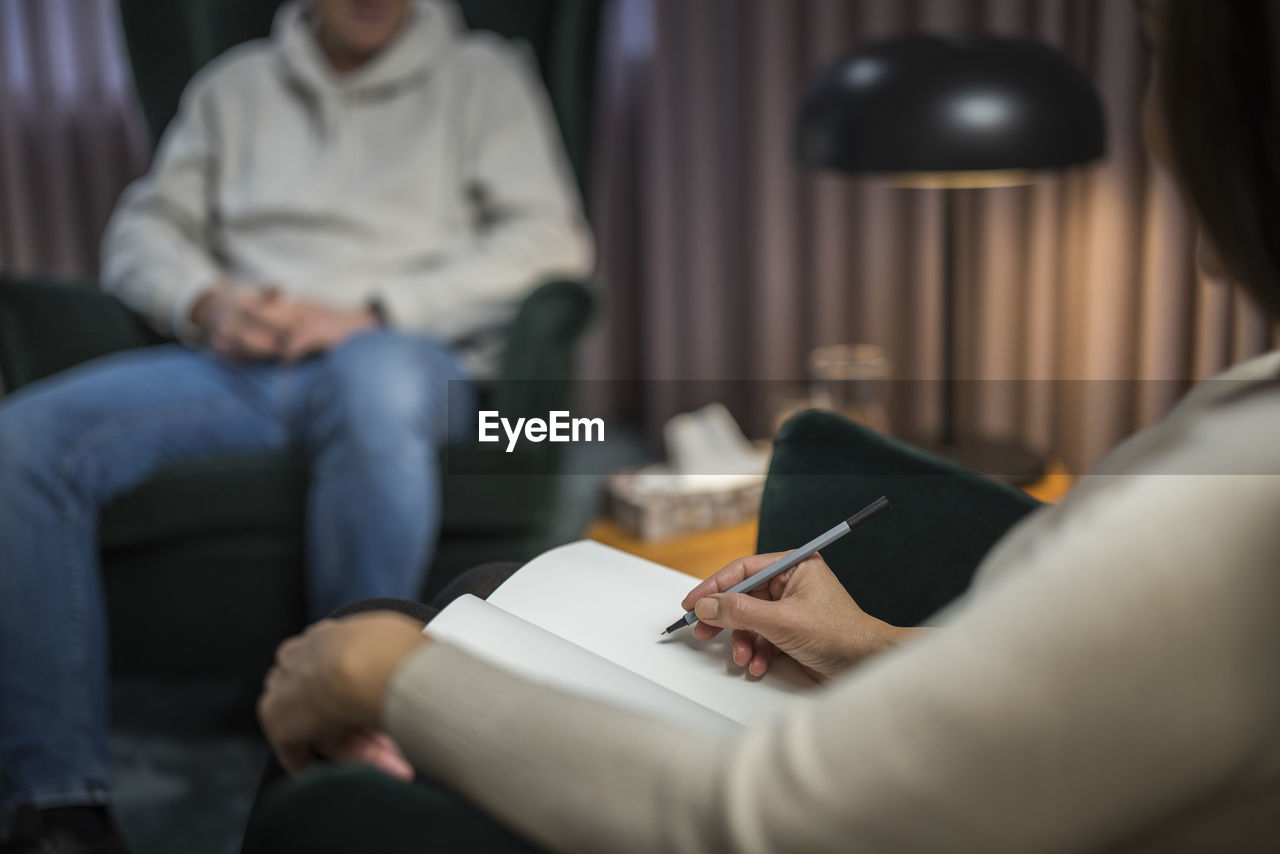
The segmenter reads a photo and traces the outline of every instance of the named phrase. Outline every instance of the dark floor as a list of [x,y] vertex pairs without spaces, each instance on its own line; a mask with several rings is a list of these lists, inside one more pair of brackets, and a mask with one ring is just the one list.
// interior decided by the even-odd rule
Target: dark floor
[[117,816],[134,854],[232,854],[239,851],[241,837],[268,749],[252,724],[253,686],[211,682],[188,684],[133,679],[118,681],[113,691],[111,748],[115,774]]
[[173,854],[234,854],[238,850],[252,799],[252,788],[262,765],[265,749],[257,739],[214,736],[198,739],[179,739],[170,737],[121,735],[112,739],[112,751],[117,769],[118,799],[117,816],[134,854]]

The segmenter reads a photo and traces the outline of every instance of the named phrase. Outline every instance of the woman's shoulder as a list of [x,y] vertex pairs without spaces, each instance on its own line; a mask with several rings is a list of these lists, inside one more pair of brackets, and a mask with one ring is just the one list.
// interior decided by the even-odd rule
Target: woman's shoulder
[[1154,471],[1258,471],[1257,463],[1268,463],[1269,471],[1280,473],[1280,443],[1269,440],[1280,428],[1280,351],[1273,351],[1235,366],[1196,385],[1161,420],[1121,442],[1089,473],[1097,478]]
[[1273,476],[1280,483],[1280,391],[1280,377],[1268,377],[1227,379],[1197,406],[1188,409],[1173,427],[1177,441],[1170,443],[1169,450],[1151,462],[1147,468],[1156,473],[1177,474],[1264,475]]
[[1186,394],[1171,414],[1200,409],[1280,382],[1280,350],[1273,350],[1232,366],[1217,374],[1200,382]]
[[1245,380],[1239,374],[1231,389],[1220,388],[1214,398],[1188,408],[1131,438],[1090,474],[1081,477],[1061,505],[1043,508],[1012,531],[987,557],[979,571],[979,585],[1019,573],[1070,543],[1089,542],[1097,564],[1133,567],[1145,563],[1178,565],[1194,558],[1183,537],[1201,538],[1219,544],[1218,555],[1248,575],[1248,566],[1265,567],[1280,565],[1280,525],[1280,380],[1256,373]]

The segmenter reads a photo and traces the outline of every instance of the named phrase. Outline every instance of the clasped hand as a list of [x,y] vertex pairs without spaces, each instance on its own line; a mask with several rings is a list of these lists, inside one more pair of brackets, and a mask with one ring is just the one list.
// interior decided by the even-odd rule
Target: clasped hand
[[413,768],[383,729],[384,702],[393,675],[406,658],[429,640],[422,632],[423,625],[399,613],[371,612],[317,622],[300,635],[284,641],[277,650],[276,662],[267,675],[257,713],[268,741],[284,768],[291,773],[298,773],[320,757],[372,765],[397,778],[412,779]]
[[224,357],[240,360],[275,359],[291,362],[312,354],[326,352],[353,335],[379,326],[379,318],[370,308],[342,309],[287,297],[277,288],[253,288],[224,283],[214,287],[198,301],[192,312],[192,321],[205,332],[209,346]]
[[701,621],[692,628],[695,638],[707,641],[726,629],[732,631],[731,648],[733,661],[754,676],[763,676],[777,654],[784,654],[795,660],[817,682],[825,682],[861,660],[902,642],[914,629],[898,628],[865,613],[855,602],[819,555],[812,556],[749,594],[723,593],[748,577],[762,571],[786,552],[739,558],[697,586],[683,599],[682,608],[694,611]]

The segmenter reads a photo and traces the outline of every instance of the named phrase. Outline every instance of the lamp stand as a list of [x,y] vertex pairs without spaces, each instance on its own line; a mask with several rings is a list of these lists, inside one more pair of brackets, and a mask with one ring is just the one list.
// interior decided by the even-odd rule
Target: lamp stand
[[1024,486],[1039,480],[1045,474],[1045,461],[1019,443],[984,439],[959,439],[956,380],[959,357],[956,310],[958,226],[957,210],[960,190],[951,188],[942,189],[943,205],[942,244],[941,260],[943,348],[942,427],[939,443],[923,443],[926,449],[958,465],[1015,486]]
[[942,415],[941,447],[954,447],[957,442],[957,414],[955,382],[959,355],[955,328],[956,324],[957,234],[958,227],[957,204],[959,191],[955,189],[942,189],[943,212],[941,257],[943,360]]

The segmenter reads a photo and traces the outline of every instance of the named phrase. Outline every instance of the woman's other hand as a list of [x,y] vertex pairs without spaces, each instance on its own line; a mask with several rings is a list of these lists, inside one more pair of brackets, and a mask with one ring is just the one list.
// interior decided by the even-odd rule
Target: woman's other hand
[[778,652],[794,658],[817,682],[825,682],[861,660],[903,641],[914,629],[895,627],[865,613],[854,601],[819,555],[812,556],[749,594],[731,594],[722,592],[765,569],[786,552],[739,558],[694,588],[681,603],[684,610],[694,610],[701,621],[693,627],[694,637],[708,641],[724,629],[732,630],[732,655],[735,663],[746,668],[751,675],[762,676]]
[[286,640],[277,650],[276,665],[269,671],[258,707],[258,716],[270,745],[286,770],[297,774],[319,756],[371,764],[402,780],[411,778],[414,770],[389,738],[380,732],[384,702],[391,678],[404,659],[429,640],[422,633],[423,624],[393,612],[376,612],[320,621],[301,634]]

